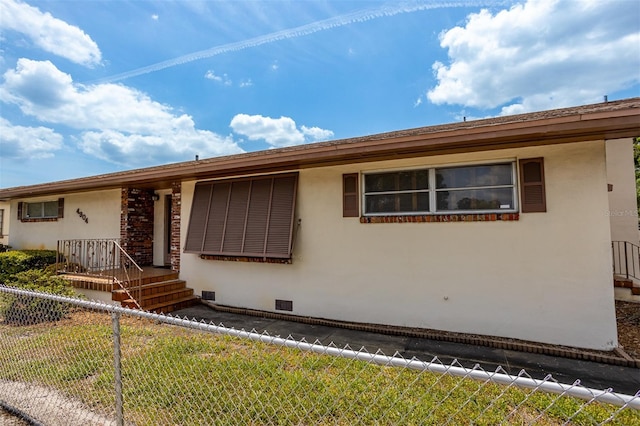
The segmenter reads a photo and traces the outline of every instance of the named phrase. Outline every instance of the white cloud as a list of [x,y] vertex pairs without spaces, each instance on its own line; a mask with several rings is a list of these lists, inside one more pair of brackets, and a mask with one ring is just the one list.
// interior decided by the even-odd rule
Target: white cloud
[[303,125],[301,128],[302,133],[306,136],[311,140],[316,141],[327,140],[333,137],[334,135],[333,131],[319,128],[320,127],[307,127]]
[[151,16],[152,20],[158,21],[159,19],[159,15],[155,14],[152,14]]
[[233,81],[229,79],[227,74],[226,73],[221,76],[217,75],[214,71],[210,70],[208,70],[205,74],[205,78],[222,84],[226,86],[231,86]]
[[264,140],[273,147],[282,147],[296,145],[329,138],[334,135],[332,131],[321,129],[317,127],[310,127],[302,126],[299,130],[294,120],[288,117],[281,117],[277,119],[257,115],[237,114],[231,121],[230,126],[235,133],[245,136],[250,140]]
[[254,86],[253,85],[253,83],[251,79],[247,79],[240,82],[239,87],[243,88],[248,87]]
[[73,62],[86,66],[93,67],[101,62],[101,53],[96,43],[85,33],[79,28],[54,17],[49,13],[43,13],[37,8],[21,2],[12,0],[3,0],[0,4],[0,29],[17,31],[29,37],[35,45],[46,51],[68,59]]
[[441,47],[448,49],[449,64],[434,62],[433,69],[439,83],[427,93],[428,100],[436,104],[454,104],[485,109],[503,106],[501,114],[509,114],[600,101],[603,95],[628,88],[640,81],[640,16],[634,1],[584,1],[530,0],[494,15],[485,10],[469,15],[465,26],[450,29],[440,34]]
[[63,142],[63,137],[50,128],[42,127],[30,127],[14,125],[4,118],[0,117],[0,148],[3,158],[22,161],[29,159],[43,158],[52,157],[54,152],[62,148]]
[[21,58],[16,68],[4,74],[5,82],[0,88],[0,100],[17,105],[23,113],[45,122],[61,124],[81,131],[78,144],[84,151],[100,158],[125,165],[147,165],[162,162],[173,162],[192,158],[196,153],[203,157],[243,152],[230,137],[224,137],[209,131],[196,129],[193,119],[187,114],[176,115],[170,107],[154,101],[144,93],[120,84],[82,85],[73,83],[70,76],[60,71],[48,61],[41,62]]
[[198,154],[200,158],[218,156],[242,152],[231,137],[223,137],[212,132],[188,127],[184,129],[166,133],[160,132],[153,134],[131,134],[114,130],[91,131],[83,132],[80,136],[79,146],[86,153],[105,160],[130,165],[140,165],[159,164],[192,159]]

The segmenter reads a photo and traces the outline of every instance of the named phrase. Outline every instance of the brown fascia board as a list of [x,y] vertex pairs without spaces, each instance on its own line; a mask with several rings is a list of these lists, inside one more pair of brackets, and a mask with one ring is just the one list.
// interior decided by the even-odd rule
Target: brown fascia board
[[503,149],[542,145],[640,136],[640,97],[622,101],[512,116],[412,129],[362,137],[205,159],[57,182],[4,189],[0,189],[0,201],[14,198],[118,188],[125,186],[160,189],[170,187],[171,181],[226,177],[235,175],[274,172],[342,164],[357,163],[390,159]]

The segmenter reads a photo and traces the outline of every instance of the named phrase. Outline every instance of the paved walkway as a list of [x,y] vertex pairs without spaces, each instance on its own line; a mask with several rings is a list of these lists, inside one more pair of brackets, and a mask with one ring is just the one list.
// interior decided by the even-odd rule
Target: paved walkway
[[210,322],[232,328],[250,331],[254,329],[259,332],[265,331],[272,336],[291,337],[297,340],[304,339],[311,343],[318,341],[325,345],[332,343],[341,348],[347,345],[354,350],[364,349],[373,354],[379,349],[386,355],[392,356],[397,353],[406,358],[415,357],[422,361],[431,361],[435,355],[445,364],[449,364],[456,358],[464,367],[471,368],[476,364],[488,371],[494,371],[499,365],[510,374],[517,375],[523,368],[532,378],[541,379],[551,373],[557,381],[567,384],[573,384],[578,378],[583,386],[602,390],[610,388],[615,392],[633,395],[640,391],[640,369],[558,357],[467,344],[446,342],[414,337],[393,336],[376,333],[351,330],[343,328],[306,324],[297,322],[216,311],[204,305],[199,305],[174,312],[171,315]]

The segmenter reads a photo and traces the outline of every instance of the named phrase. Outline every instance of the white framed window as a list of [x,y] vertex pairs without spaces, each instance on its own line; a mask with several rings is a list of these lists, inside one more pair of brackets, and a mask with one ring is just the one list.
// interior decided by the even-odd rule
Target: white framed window
[[37,221],[41,220],[46,221],[54,219],[55,220],[63,217],[64,209],[64,198],[59,198],[58,200],[52,201],[28,202],[18,202],[18,218],[22,221]]
[[26,203],[24,211],[24,218],[58,218],[58,201],[48,201],[44,202]]
[[4,227],[4,209],[0,209],[0,238],[4,236],[4,231],[3,233]]
[[517,211],[517,191],[516,166],[514,161],[493,163],[462,165],[393,171],[373,172],[363,174],[363,212],[364,216],[389,215],[414,215],[464,213],[504,213]]
[[363,179],[364,189],[364,196],[363,205],[365,215],[370,214],[426,214],[430,212],[430,197],[432,185],[429,178],[430,170],[425,169],[408,170],[365,174]]

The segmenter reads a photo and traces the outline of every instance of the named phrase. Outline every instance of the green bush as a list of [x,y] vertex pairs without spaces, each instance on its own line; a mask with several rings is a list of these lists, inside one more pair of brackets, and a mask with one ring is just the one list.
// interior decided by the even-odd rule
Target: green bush
[[[35,297],[18,295],[17,296],[5,295],[0,301],[0,316],[4,318],[4,323],[18,325],[27,325],[61,320],[68,312],[71,307],[66,303],[48,300]],[[11,278],[4,282],[7,286],[77,298],[81,296],[64,279],[41,270],[29,270],[14,274]]]
[[5,252],[0,252],[0,283],[5,281],[15,274],[25,271],[35,269],[42,269],[52,264],[56,263],[56,250],[12,250]]

